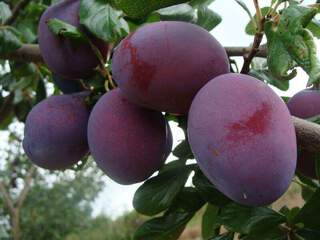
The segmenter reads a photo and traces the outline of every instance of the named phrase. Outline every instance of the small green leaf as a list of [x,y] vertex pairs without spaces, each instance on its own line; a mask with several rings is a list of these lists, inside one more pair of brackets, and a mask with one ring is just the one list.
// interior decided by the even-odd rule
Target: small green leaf
[[75,41],[85,42],[88,41],[86,36],[74,26],[62,21],[58,19],[50,19],[47,23],[49,28],[51,32],[58,36],[60,36],[71,39]]
[[180,192],[184,186],[190,174],[194,167],[193,165],[187,165],[171,169],[158,174],[158,175],[148,180],[140,187],[139,187],[134,196],[133,203],[134,208],[140,213],[147,215],[154,215],[159,213],[169,208],[175,198]]
[[303,223],[306,228],[316,229],[320,229],[320,214],[316,214],[320,212],[320,189],[318,189],[301,209],[294,220],[295,223]]
[[3,25],[5,21],[10,17],[11,17],[12,14],[10,8],[6,3],[2,2],[0,2],[0,26],[2,23]]
[[172,6],[165,8],[163,8],[155,12],[158,13],[160,15],[160,19],[164,21],[183,21],[190,22],[194,20],[195,16],[195,9],[194,9],[188,4],[177,4],[179,5]]
[[197,212],[205,203],[205,202],[199,193],[195,188],[191,187],[184,187],[175,199],[170,207],[169,211],[171,211],[180,208],[184,209],[185,211],[192,212]]
[[205,240],[209,239],[215,236],[218,231],[216,230],[219,230],[220,226],[219,222],[217,221],[218,219],[219,208],[213,205],[209,204],[208,203],[206,210],[203,215],[202,220],[202,238]]
[[252,19],[253,19],[252,15],[249,9],[245,3],[241,0],[235,0],[246,12],[251,20]]
[[248,207],[233,203],[221,208],[221,213],[219,214],[220,218],[220,223],[224,225],[233,231],[245,234],[254,233],[259,232],[259,234],[266,233],[264,232],[270,231],[271,228],[275,228],[281,223],[285,222],[286,218],[282,215],[276,212],[271,209],[264,207],[255,207],[257,208]]
[[320,39],[320,21],[316,19],[314,19],[307,25],[307,29],[309,29],[316,38]]
[[13,112],[14,108],[14,94],[10,93],[7,97],[3,98],[0,94],[0,104],[1,102],[0,108],[1,112],[0,117],[0,130],[3,130],[7,128],[8,126],[12,121],[12,119],[14,116]]
[[14,107],[14,111],[15,115],[19,121],[23,122],[25,121],[28,114],[31,110],[32,108],[32,104],[27,100],[22,100],[22,101],[15,105]]
[[184,229],[186,225],[191,219],[194,215],[194,213],[174,211],[165,215],[161,217],[155,218],[148,221],[138,228],[134,236],[134,240],[176,240],[180,236]]
[[320,231],[318,230],[314,230],[303,228],[305,229],[298,230],[296,234],[300,237],[302,237],[299,239],[308,240],[319,240],[320,238]]
[[183,167],[185,165],[186,161],[184,160],[174,160],[176,161],[172,161],[163,166],[159,171],[159,173],[161,173],[175,169],[180,168],[178,167]]
[[7,54],[18,49],[22,46],[21,38],[21,34],[14,28],[9,26],[1,27],[0,25],[0,54]]
[[267,69],[259,70],[251,69],[249,73],[249,75],[250,75],[265,82],[274,86],[283,91],[287,91],[289,88],[289,81],[284,79],[282,80],[280,80],[273,76],[269,70]]
[[[84,25],[91,32],[97,37],[103,40],[110,42],[117,42],[129,33],[129,26],[122,16],[122,12],[117,10],[113,8],[110,4],[103,0],[81,0],[79,15],[80,17],[80,23]],[[131,2],[136,2],[135,0]]]
[[46,87],[43,79],[39,79],[38,82],[36,92],[36,103],[38,103],[43,100],[47,97]]
[[198,8],[200,6],[207,6],[214,2],[216,0],[192,0],[188,3],[194,8]]
[[215,237],[210,239],[211,240],[233,240],[234,238],[234,233],[230,232],[228,233],[226,233]]
[[[254,35],[256,33],[257,29],[257,21],[258,23],[257,15],[255,15],[249,22],[246,26],[245,31],[248,35]],[[261,7],[261,12],[263,16],[266,16],[267,14],[271,9],[270,7],[263,7],[262,9]]]
[[210,203],[217,206],[224,206],[229,203],[230,203],[231,200],[229,199],[216,189],[204,175],[199,169],[195,174],[192,180],[193,184],[199,192],[204,199]]
[[291,74],[287,74],[287,72],[297,65],[301,67],[309,76],[308,86],[320,81],[320,62],[317,57],[316,45],[314,41],[312,33],[306,28],[307,26],[312,20],[319,10],[318,7],[305,7],[295,4],[291,4],[289,7],[284,9],[281,14],[280,21],[276,21],[268,20],[265,25],[265,31],[268,41],[268,63],[269,69],[275,77],[279,78],[286,77],[290,77]]
[[180,235],[183,231],[186,225],[191,219],[198,210],[203,206],[204,202],[198,194],[193,188],[184,188],[178,196],[175,201],[167,212],[163,216],[149,220],[139,227],[134,236],[134,240],[176,240]]
[[148,0],[134,0],[136,1],[128,0],[113,0],[113,2],[116,6],[118,8],[122,10],[128,17],[137,19],[141,19],[146,17],[152,12],[159,9],[179,4],[188,2],[188,0],[163,0],[159,1],[153,0],[152,1]]
[[172,154],[180,159],[193,159],[194,157],[189,144],[187,140],[183,140],[173,151]]
[[213,11],[207,7],[203,6],[202,6],[198,8],[198,14],[197,25],[198,25],[204,28],[208,31],[210,31],[215,28],[218,24],[220,24],[222,20],[221,16]]

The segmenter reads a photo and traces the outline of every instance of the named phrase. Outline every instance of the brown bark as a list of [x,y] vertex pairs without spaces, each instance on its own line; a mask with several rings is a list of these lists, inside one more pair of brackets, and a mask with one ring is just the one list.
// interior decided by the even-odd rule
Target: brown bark
[[5,55],[0,55],[0,59],[4,59],[17,61],[30,62],[43,62],[42,55],[41,57],[39,46],[36,44],[24,44],[22,47],[17,50]]
[[14,211],[10,214],[11,224],[11,228],[12,236],[13,240],[20,240],[21,238],[20,220],[20,210],[18,209],[14,209]]
[[[41,56],[39,46],[36,44],[24,44],[21,48],[6,55],[0,55],[0,59],[4,59],[17,61],[34,62],[38,62],[43,63],[43,60]],[[243,56],[249,54],[252,48],[248,47],[225,47],[227,53],[230,57],[235,56]],[[267,55],[267,50],[265,46],[261,46],[257,51],[255,56],[260,57],[266,57]]]
[[0,193],[8,210],[10,217],[11,226],[12,238],[15,240],[19,240],[21,239],[20,218],[20,212],[24,202],[30,189],[32,180],[36,169],[33,165],[28,171],[26,176],[24,180],[24,186],[20,193],[16,202],[11,198],[9,193],[6,189],[3,183],[0,180]]

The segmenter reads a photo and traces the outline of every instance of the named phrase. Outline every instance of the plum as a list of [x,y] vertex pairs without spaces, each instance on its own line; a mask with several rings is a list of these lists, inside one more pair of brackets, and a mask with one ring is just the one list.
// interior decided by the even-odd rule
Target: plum
[[203,85],[216,76],[230,72],[227,54],[224,49],[216,39],[208,32],[204,29],[196,25],[184,22],[170,21],[164,21],[145,25],[135,32],[126,37],[117,47],[114,52],[112,63],[112,70],[114,78],[125,95],[131,101],[145,107],[164,112],[168,112],[178,114],[187,114],[193,98]]
[[88,142],[91,153],[99,168],[105,172],[111,179],[121,184],[131,184],[140,182],[145,180],[161,167],[165,161],[167,142],[166,123],[163,115],[159,112],[140,107],[130,102],[123,96],[118,88],[109,92],[102,96],[94,107],[90,116],[88,126]]
[[[73,79],[89,77],[98,65],[99,61],[89,44],[76,42],[66,38],[54,35],[48,28],[47,21],[50,19],[56,18],[77,27],[84,32],[86,31],[80,25],[78,13],[80,4],[80,0],[67,0],[59,2],[59,3],[48,8],[41,17],[39,24],[38,31],[39,43],[41,54],[49,68],[55,73],[60,76]],[[89,38],[101,52],[102,56],[106,56],[108,51],[108,44],[91,36],[92,35],[88,34]]]
[[79,161],[88,153],[87,134],[87,126],[90,113],[85,101],[86,92],[77,94],[53,96],[37,104],[30,112],[27,117],[23,142],[23,147],[27,155],[33,163],[43,168],[54,170],[66,169]]
[[[306,118],[310,118],[320,114],[320,91],[318,90],[306,89],[299,92],[295,95],[288,101],[287,105],[291,114],[294,116],[306,119]],[[297,168],[298,172],[300,172],[305,175],[312,178],[316,178],[316,166],[315,161],[317,157],[320,157],[320,153],[315,152],[311,152],[305,149],[300,149],[298,153],[298,157]]]
[[52,79],[55,84],[60,90],[62,92],[65,94],[77,93],[83,90],[83,86],[82,88],[80,81],[76,79],[72,79],[64,78],[58,76],[54,74],[53,73]]
[[288,188],[294,175],[296,165],[297,151],[295,131],[289,112],[284,102],[264,83],[247,75],[229,73],[217,77],[204,86],[195,97],[190,110],[188,120],[188,133],[190,145],[201,170],[216,187],[227,196],[236,202],[251,206],[260,206],[270,204],[279,198]]

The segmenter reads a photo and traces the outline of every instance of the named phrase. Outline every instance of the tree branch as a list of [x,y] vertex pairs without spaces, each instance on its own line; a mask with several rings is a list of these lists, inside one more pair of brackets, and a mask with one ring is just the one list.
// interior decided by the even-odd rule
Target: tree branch
[[24,187],[20,193],[17,202],[17,207],[16,207],[19,211],[22,206],[30,189],[33,176],[34,173],[36,169],[35,166],[31,166],[31,167],[28,172],[24,180]]
[[10,213],[10,215],[14,213],[15,210],[13,201],[10,196],[5,187],[3,183],[0,180],[0,192],[2,195],[2,199],[3,197],[4,202],[8,209]]
[[[251,49],[250,47],[225,47],[225,49],[229,57],[244,56],[250,53]],[[261,46],[255,51],[257,51],[255,55],[257,57],[267,58],[266,57],[267,55],[267,51],[266,46]]]
[[39,46],[35,44],[24,44],[22,47],[17,50],[5,55],[1,55],[0,53],[0,59],[4,59],[16,61],[31,62],[43,62],[42,55],[41,57]]
[[[6,55],[0,55],[0,59],[4,59],[16,61],[35,62],[43,63],[43,59],[41,56],[39,46],[35,44],[24,44],[21,48]],[[227,53],[230,57],[241,56],[241,57],[250,53],[251,49],[250,47],[225,47]],[[256,55],[254,56],[261,57],[266,57],[267,55],[267,50],[265,46],[261,46],[257,51]]]
[[320,147],[320,125],[317,124],[309,121],[304,120],[299,118],[293,117],[293,120],[295,127],[297,139],[298,144],[304,148],[305,148],[313,152],[315,151],[319,151]]
[[28,4],[31,1],[29,0],[20,0],[14,8],[13,8],[11,17],[8,18],[4,23],[4,25],[11,25],[15,21],[18,16],[20,11],[24,9]]

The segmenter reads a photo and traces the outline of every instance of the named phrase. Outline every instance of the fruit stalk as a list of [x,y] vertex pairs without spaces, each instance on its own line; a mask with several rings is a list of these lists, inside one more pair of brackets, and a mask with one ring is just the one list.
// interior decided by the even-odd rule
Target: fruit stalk
[[257,23],[257,29],[254,37],[254,41],[250,51],[248,55],[243,55],[244,57],[244,63],[242,68],[241,73],[246,74],[248,73],[250,69],[250,65],[253,59],[259,51],[259,48],[263,38],[264,32],[264,25],[265,19],[262,15],[258,0],[253,0],[256,9]]

